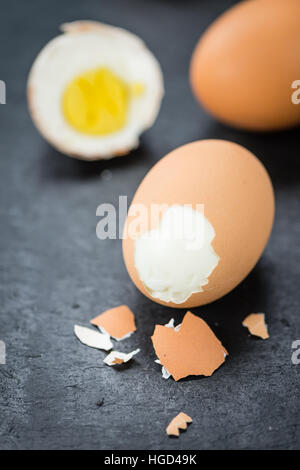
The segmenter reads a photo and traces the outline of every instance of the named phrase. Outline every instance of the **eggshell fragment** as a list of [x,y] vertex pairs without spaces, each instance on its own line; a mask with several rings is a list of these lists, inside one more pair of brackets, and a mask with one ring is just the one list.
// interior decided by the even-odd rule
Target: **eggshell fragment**
[[243,326],[247,327],[250,333],[263,339],[265,339],[269,338],[269,336],[267,326],[265,322],[265,314],[263,313],[253,313],[249,315],[242,322]]
[[[162,376],[164,379],[168,379],[171,375],[168,371],[161,363],[159,359],[156,359],[154,362],[162,366],[161,367]],[[181,324],[178,324],[175,328],[174,318],[171,318],[168,323],[164,325],[165,327],[172,328],[176,331],[178,331],[180,328]]]
[[161,365],[161,368],[162,376],[164,379],[168,379],[171,375],[164,366],[162,366],[160,360],[158,359],[157,358],[154,362],[160,365]]
[[119,365],[123,363],[125,363],[132,359],[133,356],[140,352],[140,348],[135,350],[127,354],[121,352],[115,351],[113,351],[107,355],[105,359],[103,361],[104,363],[110,366]]
[[94,348],[108,351],[108,350],[112,349],[113,345],[110,339],[109,335],[98,332],[88,328],[76,325],[74,327],[74,332],[77,338],[84,344],[90,347]]
[[102,333],[106,333],[115,339],[119,341],[126,338],[136,331],[135,318],[133,313],[126,305],[122,305],[106,311],[90,321],[91,324],[98,326]]
[[166,429],[166,433],[169,435],[175,436],[179,437],[179,429],[183,430],[187,429],[187,423],[191,423],[193,419],[183,412],[180,412],[177,416],[173,418],[173,419],[169,424]]
[[182,323],[179,330],[156,324],[153,336],[151,337],[156,354],[160,362],[173,377],[175,381],[190,375],[198,375],[211,376],[214,371],[223,363],[228,352],[226,350],[205,321],[188,311],[183,319]]
[[176,331],[178,331],[180,328],[181,324],[177,324],[179,325],[175,326],[174,318],[171,318],[168,323],[164,325],[165,327],[172,328]]
[[96,21],[90,20],[78,20],[68,23],[64,23],[60,26],[60,30],[65,33],[77,33],[90,31],[97,30],[105,29],[106,25],[100,23]]

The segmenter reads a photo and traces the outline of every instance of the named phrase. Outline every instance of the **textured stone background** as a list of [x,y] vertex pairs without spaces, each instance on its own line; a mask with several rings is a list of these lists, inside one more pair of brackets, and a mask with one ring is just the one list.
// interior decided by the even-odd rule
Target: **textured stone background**
[[[188,68],[191,51],[197,39],[207,25],[232,2],[228,0],[176,1],[111,0],[23,1],[1,1],[0,56],[0,78],[7,82],[7,104],[0,106],[1,275],[0,296],[1,313],[0,338],[7,344],[7,365],[0,365],[0,448],[5,449],[129,449],[300,448],[300,420],[299,401],[300,367],[291,363],[291,342],[300,338],[299,293],[300,255],[300,229],[299,212],[300,190],[299,129],[272,135],[258,135],[238,132],[218,124],[198,107],[191,94],[188,83]],[[150,339],[155,322],[164,323],[173,315],[179,323],[183,312],[156,305],[141,295],[130,282],[122,261],[120,241],[99,241],[96,237],[96,207],[103,202],[117,204],[119,193],[131,199],[141,179],[155,162],[170,150],[186,142],[203,138],[223,138],[241,143],[259,156],[269,171],[276,189],[277,213],[273,234],[265,254],[249,277],[233,292],[214,304],[193,310],[209,323],[230,353],[228,360],[212,377],[184,380],[179,383],[161,378]],[[84,163],[65,157],[48,146],[34,129],[26,109],[25,84],[30,65],[43,45],[58,33],[58,25],[71,19],[96,19],[125,27],[142,36],[162,64],[167,92],[156,125],[144,135],[140,148],[129,156],[104,163]],[[106,354],[83,346],[73,336],[73,323],[86,324],[91,317],[110,307],[125,302],[136,312],[138,332],[121,345],[125,352],[140,346],[142,350],[135,361],[118,371],[100,363]],[[265,342],[249,337],[240,322],[251,311],[266,311],[271,338]],[[181,409],[191,415],[195,421],[179,440],[167,438],[164,430],[170,419]],[[106,169],[112,173],[109,181],[100,174]],[[103,398],[105,403],[101,408],[95,404]]]

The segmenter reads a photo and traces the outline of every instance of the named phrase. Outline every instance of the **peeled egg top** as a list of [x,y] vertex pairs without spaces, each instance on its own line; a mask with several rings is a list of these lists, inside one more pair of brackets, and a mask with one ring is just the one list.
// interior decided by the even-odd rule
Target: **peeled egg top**
[[292,102],[293,84],[299,77],[300,72],[299,59],[300,29],[300,0],[249,0],[240,2],[231,8],[214,21],[199,40],[192,57],[190,69],[190,78],[192,89],[199,103],[218,119],[229,125],[254,131],[270,131],[286,128],[300,124],[300,106]]
[[261,162],[250,152],[238,144],[220,140],[204,140],[187,144],[171,152],[157,163],[149,172],[139,186],[129,209],[123,236],[123,253],[125,264],[131,278],[140,291],[156,302],[173,307],[187,308],[206,304],[221,297],[230,291],[244,279],[258,261],[270,236],[274,215],[274,196],[271,181]]
[[66,154],[85,159],[107,158],[127,153],[138,145],[140,134],[153,124],[158,113],[163,93],[163,81],[159,63],[138,37],[122,29],[95,22],[79,21],[62,26],[64,33],[50,41],[39,54],[32,67],[28,81],[28,97],[29,107],[35,124],[45,138],[53,145]]

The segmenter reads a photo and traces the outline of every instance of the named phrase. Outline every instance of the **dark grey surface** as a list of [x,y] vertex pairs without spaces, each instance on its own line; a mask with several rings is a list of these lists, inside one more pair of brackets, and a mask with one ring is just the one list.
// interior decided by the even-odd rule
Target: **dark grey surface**
[[[299,293],[300,253],[299,243],[300,231],[299,211],[300,189],[299,130],[269,135],[258,135],[239,132],[222,126],[206,115],[193,100],[188,83],[188,68],[191,51],[197,39],[207,25],[233,1],[143,1],[139,0],[85,1],[1,1],[0,56],[0,78],[7,82],[7,105],[0,105],[1,244],[0,337],[7,344],[7,365],[0,365],[0,449],[157,449],[300,448],[300,422],[299,401],[300,367],[291,363],[291,342],[300,338]],[[269,171],[275,187],[277,206],[276,222],[271,240],[257,267],[235,291],[211,305],[192,310],[207,320],[230,353],[228,360],[212,377],[178,382],[162,380],[150,339],[155,323],[165,323],[172,315],[178,323],[183,313],[157,305],[139,294],[129,279],[122,260],[120,241],[99,241],[96,237],[96,207],[103,202],[117,204],[119,193],[131,199],[142,178],[153,164],[170,150],[184,143],[201,138],[225,138],[242,144],[259,156]],[[107,162],[90,164],[73,160],[56,152],[41,138],[33,127],[26,108],[25,83],[30,66],[41,47],[58,32],[58,25],[66,21],[87,18],[94,19],[122,26],[142,36],[161,63],[165,77],[166,94],[156,125],[143,136],[141,148],[129,156]],[[138,332],[120,346],[125,352],[141,346],[141,351],[136,360],[121,370],[114,370],[100,363],[106,354],[81,345],[73,335],[73,323],[86,325],[92,316],[120,303],[127,303],[136,313]],[[267,342],[250,338],[240,322],[251,311],[266,311],[271,337]],[[181,409],[191,415],[194,422],[178,440],[168,438],[164,430],[170,419]],[[105,168],[113,173],[109,182],[100,176]],[[105,404],[98,408],[96,403],[103,398]]]

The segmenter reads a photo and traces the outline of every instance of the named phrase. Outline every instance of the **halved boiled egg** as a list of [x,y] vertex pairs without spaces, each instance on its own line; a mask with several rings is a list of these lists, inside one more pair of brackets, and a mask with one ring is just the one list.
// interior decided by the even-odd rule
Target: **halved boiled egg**
[[139,145],[139,135],[153,124],[158,114],[163,94],[163,78],[159,63],[140,38],[126,30],[92,21],[77,21],[61,26],[63,33],[49,42],[38,55],[30,71],[28,82],[28,99],[29,107],[34,123],[45,139],[61,152],[77,158],[89,160],[104,159],[125,154]]

